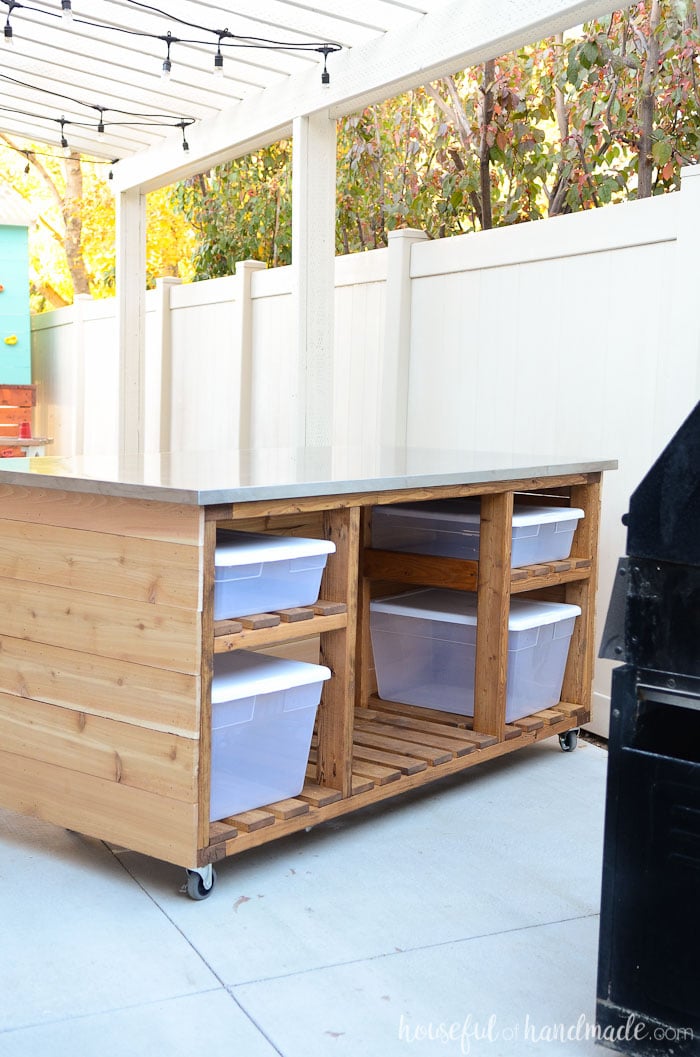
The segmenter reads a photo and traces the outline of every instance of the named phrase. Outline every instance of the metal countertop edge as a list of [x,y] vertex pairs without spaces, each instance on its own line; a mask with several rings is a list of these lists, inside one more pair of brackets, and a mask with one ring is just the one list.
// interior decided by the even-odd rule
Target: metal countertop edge
[[302,499],[326,496],[458,485],[466,485],[594,472],[618,468],[617,460],[592,460],[583,462],[528,466],[460,472],[407,474],[394,477],[381,476],[359,480],[317,481],[289,484],[250,485],[231,488],[189,489],[166,486],[102,480],[94,478],[33,474],[26,471],[1,470],[0,483],[15,484],[23,487],[42,488],[80,493],[194,506],[208,506],[291,499]]

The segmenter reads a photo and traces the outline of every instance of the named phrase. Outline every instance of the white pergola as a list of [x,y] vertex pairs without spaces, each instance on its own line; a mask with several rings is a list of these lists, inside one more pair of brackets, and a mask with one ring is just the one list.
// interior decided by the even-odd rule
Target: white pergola
[[[296,341],[300,391],[306,395],[297,435],[299,444],[321,444],[329,441],[332,385],[336,120],[361,108],[605,14],[621,5],[605,0],[335,0],[167,0],[167,19],[133,0],[72,0],[73,21],[60,18],[61,0],[0,0],[0,13],[11,16],[13,47],[6,49],[1,72],[10,103],[0,110],[0,129],[11,135],[59,145],[63,132],[71,147],[93,156],[120,160],[113,170],[117,202],[117,283],[121,392],[121,451],[140,452],[144,386],[145,200],[146,193],[288,136],[293,139],[292,240]],[[289,41],[290,49],[224,48],[224,77],[211,75],[216,39],[209,43],[172,43],[172,73],[166,84],[159,75],[167,44],[149,37],[98,28],[88,22],[106,23],[150,34],[195,37],[179,19],[239,35]],[[109,124],[118,112],[161,114],[173,124],[195,118],[186,128]],[[323,54],[293,49],[303,41],[339,43],[343,49],[327,57],[330,84],[322,87]],[[101,107],[105,110],[105,131],[96,129]],[[190,150],[183,151],[183,130]]]

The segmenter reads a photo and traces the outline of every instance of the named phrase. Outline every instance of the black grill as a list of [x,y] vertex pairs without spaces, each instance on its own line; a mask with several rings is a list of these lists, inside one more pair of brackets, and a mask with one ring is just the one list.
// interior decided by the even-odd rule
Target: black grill
[[627,525],[627,558],[621,559],[600,655],[626,662],[613,673],[598,975],[597,1020],[602,1040],[626,1054],[688,1056],[700,1054],[700,407],[699,403],[631,497]]

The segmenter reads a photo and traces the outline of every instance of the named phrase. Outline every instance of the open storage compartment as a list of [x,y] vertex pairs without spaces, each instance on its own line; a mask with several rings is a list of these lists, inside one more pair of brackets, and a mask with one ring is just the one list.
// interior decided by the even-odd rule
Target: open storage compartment
[[[197,899],[215,861],[381,801],[554,735],[562,737],[589,718],[600,469],[495,480],[493,472],[463,484],[401,484],[349,481],[334,494],[261,497],[258,489],[246,501],[159,498],[158,488],[129,486],[128,494],[105,495],[104,484],[71,480],[70,487],[46,489],[44,476],[25,475],[4,490],[2,533],[7,562],[0,584],[5,617],[0,665],[0,736],[0,802],[14,809],[179,865],[198,875],[186,890]],[[311,640],[319,663],[327,672],[308,750],[309,722],[304,723],[301,788],[283,783],[261,798],[218,804],[222,781],[218,687],[214,683],[220,655],[302,646]],[[379,699],[370,636],[371,600],[417,588],[475,593],[473,714]],[[558,702],[517,717],[507,707],[508,614],[518,594],[547,601],[578,607]],[[218,549],[227,532],[253,533],[274,550],[282,539],[311,540],[323,567],[308,604],[292,604],[288,595],[233,604],[222,618],[215,606]],[[479,560],[378,549],[371,544],[372,508],[446,499],[479,499]],[[580,510],[569,557],[513,568],[513,503],[525,493],[535,504]],[[271,741],[265,735],[237,770],[256,777]],[[47,555],[42,530],[46,524],[60,527],[53,550]],[[17,683],[17,671],[30,672],[33,698]],[[37,730],[51,733],[38,745]],[[93,631],[86,647],[86,621]],[[97,559],[104,575],[94,577]]]
[[[473,716],[477,639],[477,596],[473,593],[426,588],[371,602],[370,624],[380,698]],[[569,647],[576,617],[581,613],[580,606],[516,599],[511,600],[508,618],[506,697],[506,724],[554,705],[559,701]]]

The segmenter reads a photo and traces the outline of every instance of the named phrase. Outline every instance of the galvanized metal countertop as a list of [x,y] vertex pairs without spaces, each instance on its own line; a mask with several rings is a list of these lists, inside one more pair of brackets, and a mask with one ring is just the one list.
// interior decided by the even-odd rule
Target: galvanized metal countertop
[[121,456],[38,457],[0,460],[0,488],[5,484],[204,506],[220,504],[385,491],[514,480],[594,472],[617,468],[616,460],[567,458],[559,454],[534,454],[447,450],[419,448],[366,448],[337,446],[312,448],[272,448],[249,451],[206,451],[191,453],[161,453]]

